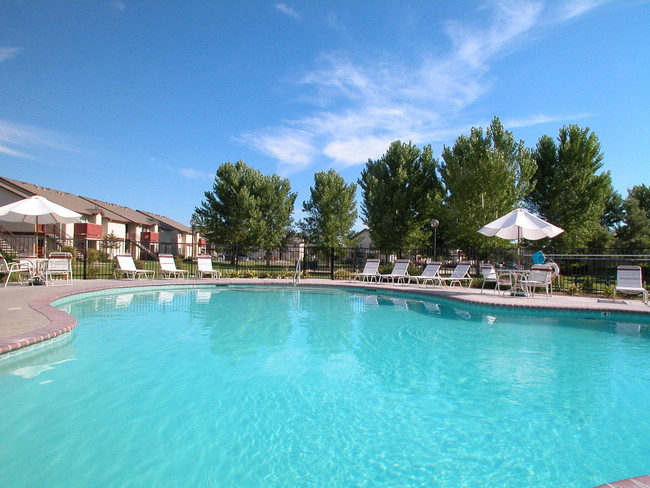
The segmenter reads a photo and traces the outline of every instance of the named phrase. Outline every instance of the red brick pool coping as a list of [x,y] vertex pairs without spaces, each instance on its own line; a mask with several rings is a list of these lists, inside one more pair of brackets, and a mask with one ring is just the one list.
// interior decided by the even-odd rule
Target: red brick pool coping
[[650,475],[645,475],[639,477],[631,478],[615,482],[604,484],[595,488],[650,488]]
[[[215,281],[205,281],[201,283],[183,281],[174,283],[137,283],[133,282],[92,288],[64,291],[35,298],[28,303],[30,307],[44,316],[49,320],[49,324],[21,334],[0,340],[0,355],[28,346],[52,339],[73,330],[77,324],[76,319],[63,311],[52,306],[51,302],[64,297],[77,294],[113,289],[139,287],[168,286],[215,285]],[[575,310],[575,308],[568,307],[551,307],[537,304],[521,303],[506,304],[488,300],[479,302],[446,295],[431,293],[432,290],[396,288],[378,286],[377,289],[386,289],[412,292],[419,294],[441,296],[469,303],[497,306],[524,308],[549,308],[565,310]],[[650,474],[600,485],[594,488],[650,488]],[[304,283],[314,286],[360,287],[365,288],[376,287],[370,284],[360,284],[329,282],[331,283]],[[281,282],[263,283],[238,280],[228,283],[235,284],[261,284],[288,285],[286,281]],[[582,308],[579,310],[596,311],[614,311],[605,307],[596,307],[592,308]],[[637,311],[630,311],[629,313],[640,313]]]

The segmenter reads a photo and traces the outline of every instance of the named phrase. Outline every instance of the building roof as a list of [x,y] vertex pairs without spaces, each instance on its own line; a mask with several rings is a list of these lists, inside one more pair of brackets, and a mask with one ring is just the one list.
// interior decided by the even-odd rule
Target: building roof
[[[0,180],[4,183],[3,187],[15,193],[21,197],[26,198],[33,195],[40,195],[51,201],[83,215],[91,216],[100,213],[102,209],[97,207],[94,203],[77,195],[33,184],[5,178],[0,178]],[[125,219],[114,213],[105,211],[104,214],[108,219],[115,221],[125,222]]]
[[152,226],[157,224],[157,221],[146,216],[139,212],[128,207],[87,197],[82,197],[99,208],[116,215],[120,218],[113,219],[121,222],[132,223],[147,226]]
[[3,177],[0,177],[0,188],[4,188],[23,198],[38,194],[58,204],[87,216],[92,216],[100,213],[110,221],[126,223],[134,223],[145,226],[152,226],[157,224],[184,232],[191,232],[190,228],[166,217],[147,212],[135,210],[128,207],[91,198],[85,197]]
[[166,228],[175,229],[187,233],[191,233],[192,229],[189,227],[174,220],[167,217],[140,210],[137,211],[141,213],[148,217],[157,221],[161,227]]

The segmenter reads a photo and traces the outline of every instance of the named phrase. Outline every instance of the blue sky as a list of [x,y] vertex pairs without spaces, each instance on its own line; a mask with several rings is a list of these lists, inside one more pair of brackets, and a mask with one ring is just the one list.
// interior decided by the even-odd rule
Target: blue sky
[[611,172],[614,186],[624,196],[632,185],[650,182],[650,2],[637,0],[509,1],[208,1],[0,1],[0,175],[162,214],[187,224],[194,209],[212,187],[215,171],[222,162],[241,160],[267,174],[277,173],[292,180],[298,218],[316,172],[332,168],[354,183],[368,159],[378,159],[394,139],[432,145],[435,156],[473,126],[486,127],[494,116],[531,148],[543,134],[556,137],[560,127],[573,122],[598,134],[604,155],[604,169]]

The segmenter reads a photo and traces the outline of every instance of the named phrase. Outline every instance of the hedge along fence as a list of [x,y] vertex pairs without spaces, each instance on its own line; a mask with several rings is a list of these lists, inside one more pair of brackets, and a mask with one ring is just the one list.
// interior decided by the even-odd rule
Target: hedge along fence
[[[212,256],[213,266],[221,271],[223,277],[292,278],[297,260],[301,262],[302,277],[338,280],[348,280],[353,273],[362,270],[368,258],[380,258],[383,271],[390,272],[395,259],[410,259],[409,274],[419,275],[427,262],[436,261],[442,262],[441,274],[450,274],[458,262],[472,262],[471,274],[476,278],[474,286],[481,286],[479,264],[486,262],[495,264],[500,269],[515,269],[517,261],[517,249],[503,248],[480,250],[436,249],[434,254],[433,248],[384,250],[360,248],[329,248],[308,246],[256,247],[236,245],[216,245],[200,250],[197,245],[181,245],[177,243],[164,242],[153,244],[146,242],[121,241],[108,248],[102,249],[100,243],[77,239],[57,240],[47,242],[47,251],[68,251],[74,254],[74,279],[112,278],[116,264],[115,255],[127,252],[134,256],[138,268],[158,270],[157,253],[174,254],[178,268],[188,270],[192,277],[196,271],[196,262],[192,257],[205,251]],[[645,279],[650,282],[650,249],[627,250],[609,249],[579,249],[561,253],[545,252],[547,260],[552,260],[559,265],[561,273],[554,283],[554,290],[572,293],[592,293],[601,294],[611,289],[616,280],[616,267],[622,264],[642,266]],[[533,250],[521,250],[521,263],[524,268],[531,267]],[[10,259],[16,256],[4,250],[5,256]],[[33,241],[33,237],[24,237]]]

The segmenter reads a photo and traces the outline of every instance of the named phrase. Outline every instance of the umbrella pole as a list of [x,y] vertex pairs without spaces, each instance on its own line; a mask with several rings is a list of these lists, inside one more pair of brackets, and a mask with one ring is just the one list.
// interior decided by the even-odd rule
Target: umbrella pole
[[521,228],[518,227],[517,249],[517,270],[521,269],[521,257],[520,246],[521,232]]

